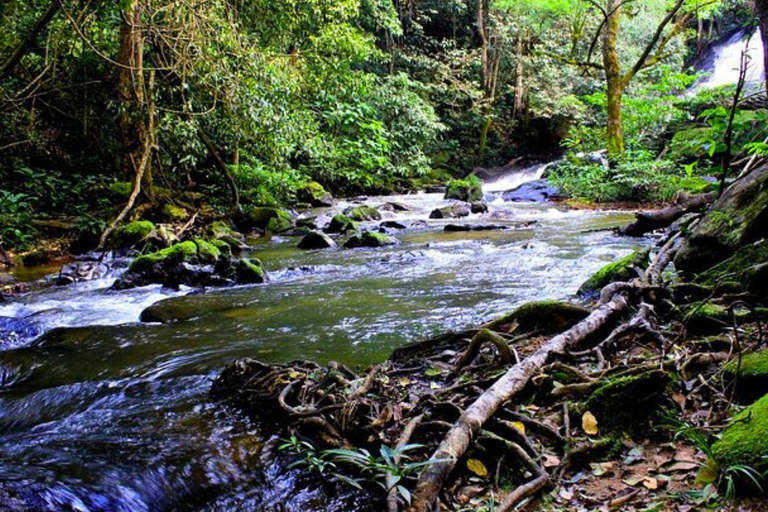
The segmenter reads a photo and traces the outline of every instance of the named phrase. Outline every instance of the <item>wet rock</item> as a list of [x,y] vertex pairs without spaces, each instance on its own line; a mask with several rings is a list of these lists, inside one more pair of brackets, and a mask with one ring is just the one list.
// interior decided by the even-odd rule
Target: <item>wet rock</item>
[[486,213],[490,210],[486,202],[481,201],[478,201],[471,203],[470,208],[472,214],[479,214]]
[[740,249],[768,236],[768,166],[764,166],[728,187],[722,195],[694,228],[689,236],[685,238],[675,259],[675,267],[688,274],[694,274],[711,267],[737,253]]
[[43,249],[38,249],[25,254],[22,257],[22,262],[24,266],[30,267],[42,265],[48,263],[51,259],[50,253]]
[[590,310],[570,303],[555,301],[540,301],[525,304],[513,312],[487,324],[482,327],[495,331],[510,333],[526,333],[537,332],[543,334],[559,333],[565,331],[590,315]]
[[665,402],[665,398],[671,379],[665,371],[655,370],[638,375],[630,376],[609,380],[591,394],[584,407],[595,416],[601,429],[614,430],[620,430],[640,428],[647,429],[647,424],[654,413],[662,408]]
[[252,230],[256,229],[276,233],[281,233],[288,231],[294,227],[294,220],[292,215],[288,212],[281,209],[269,207],[256,207],[249,210],[243,215],[238,218],[238,228],[245,230]]
[[546,202],[555,199],[562,198],[563,194],[546,179],[541,179],[528,182],[515,189],[503,193],[502,197],[505,201],[512,202]]
[[63,286],[79,282],[89,281],[103,278],[109,270],[108,266],[97,261],[77,261],[63,266],[55,280],[56,286]]
[[424,188],[424,192],[429,194],[433,194],[437,193],[444,194],[447,192],[447,187],[442,185],[431,185],[433,186],[428,186]]
[[308,250],[320,249],[335,248],[337,245],[334,240],[324,233],[317,231],[311,231],[298,243],[298,248]]
[[397,202],[388,202],[381,205],[379,209],[384,211],[395,212],[408,212],[413,211],[413,208],[405,204]]
[[449,232],[458,232],[481,231],[488,231],[503,230],[510,229],[506,226],[502,225],[479,225],[465,224],[461,225],[453,224],[449,224],[444,227],[444,231]]
[[356,234],[349,238],[344,245],[345,248],[376,247],[390,246],[399,244],[398,240],[385,234],[368,231],[361,234]]
[[147,240],[155,229],[155,224],[149,221],[143,220],[128,223],[116,230],[110,241],[110,246],[114,249],[125,249],[133,247]]
[[381,213],[374,208],[366,205],[351,207],[344,210],[344,214],[348,217],[357,222],[370,221],[377,221],[382,219]]
[[297,198],[300,202],[309,204],[314,207],[328,207],[333,205],[333,196],[320,184],[316,182],[310,182],[298,188],[297,193]]
[[296,223],[297,227],[307,228],[311,230],[316,230],[320,229],[318,219],[319,221],[319,216],[311,216],[307,217],[302,217],[297,219]]
[[388,229],[401,230],[407,229],[407,226],[405,224],[395,221],[389,220],[391,221],[385,221],[380,224],[380,228]]
[[470,215],[470,207],[465,204],[454,204],[452,205],[438,208],[431,212],[430,219],[446,219],[466,217]]
[[482,201],[484,196],[482,189],[482,183],[476,176],[472,176],[463,180],[454,180],[448,183],[447,189],[444,198],[449,200],[452,199],[470,203]]
[[597,294],[607,285],[614,282],[628,281],[639,276],[639,270],[643,270],[647,268],[650,263],[650,249],[644,249],[636,251],[629,255],[605,266],[584,283],[579,289],[577,293],[583,297],[593,296]]
[[345,215],[341,214],[336,214],[332,219],[329,226],[324,230],[328,233],[344,233],[352,231],[357,231],[359,227],[358,223]]
[[43,329],[38,325],[27,320],[10,317],[0,317],[0,350],[5,350],[20,347],[26,345],[39,336],[43,334]]
[[266,282],[266,274],[258,261],[259,260],[247,259],[241,259],[235,264],[236,282],[240,284],[260,284]]
[[250,249],[245,243],[245,236],[235,230],[227,223],[223,221],[216,221],[210,226],[209,231],[211,236],[212,242],[219,241],[226,243],[230,248],[239,251],[244,251]]

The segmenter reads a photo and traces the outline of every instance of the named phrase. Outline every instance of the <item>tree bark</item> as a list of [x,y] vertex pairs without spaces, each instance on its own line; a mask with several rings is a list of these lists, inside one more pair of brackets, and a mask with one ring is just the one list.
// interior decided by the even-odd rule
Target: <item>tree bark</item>
[[52,0],[49,6],[40,18],[38,19],[29,32],[16,47],[10,56],[5,60],[0,68],[0,77],[4,77],[10,74],[16,66],[21,60],[32,48],[36,39],[39,35],[60,10],[61,6],[59,0]]
[[717,192],[692,196],[686,200],[659,210],[653,211],[640,212],[636,213],[636,220],[628,226],[619,230],[619,234],[626,236],[642,236],[649,232],[667,227],[687,213],[697,211],[702,209],[713,202],[717,199]]
[[620,155],[625,151],[622,125],[622,97],[624,88],[619,57],[617,47],[617,43],[620,25],[621,8],[622,0],[608,0],[607,7],[607,16],[603,34],[603,66],[605,70],[607,89],[607,150],[610,160]]
[[515,94],[513,112],[513,119],[518,119],[521,115],[523,107],[524,89],[524,75],[525,69],[524,56],[523,31],[518,35],[518,39],[516,45],[516,60],[517,62],[516,73]]

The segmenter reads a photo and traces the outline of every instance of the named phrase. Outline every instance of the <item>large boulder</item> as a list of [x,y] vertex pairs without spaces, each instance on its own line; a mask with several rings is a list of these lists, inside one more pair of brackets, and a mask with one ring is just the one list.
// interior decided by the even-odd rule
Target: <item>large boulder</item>
[[332,219],[329,225],[325,230],[328,233],[340,233],[353,232],[358,230],[359,226],[357,222],[343,214],[337,214]]
[[471,177],[461,180],[453,180],[448,183],[444,199],[453,199],[469,203],[474,202],[482,201],[484,197],[482,186],[482,182],[475,176],[469,176]]
[[676,268],[688,274],[694,274],[706,269],[730,257],[740,249],[758,240],[768,237],[768,166],[764,166],[731,185],[715,203],[705,216],[694,228],[689,236],[685,238],[675,259]]
[[449,219],[466,217],[470,215],[470,207],[466,204],[454,204],[433,210],[430,215],[430,219]]
[[593,296],[597,294],[606,286],[614,282],[628,281],[638,276],[638,270],[644,270],[650,265],[650,249],[641,249],[613,263],[607,265],[600,270],[584,283],[578,290],[578,294],[583,297]]
[[233,248],[239,250],[246,250],[249,248],[245,243],[245,237],[240,233],[236,231],[227,223],[223,221],[216,221],[210,226],[209,230],[211,237],[212,243],[219,241],[228,245],[231,249]]
[[372,221],[377,221],[382,219],[382,216],[380,212],[374,208],[366,205],[361,205],[348,208],[344,211],[344,215],[357,222]]
[[63,266],[55,280],[55,284],[59,286],[64,286],[78,282],[84,282],[104,278],[110,268],[106,265],[97,261],[76,261]]
[[554,186],[546,178],[525,183],[514,189],[503,193],[502,197],[505,201],[512,202],[545,202],[563,197],[562,193],[558,188]]
[[314,207],[328,207],[333,205],[333,196],[323,188],[323,186],[316,182],[309,182],[297,189],[297,198],[300,202],[309,204]]
[[24,346],[42,334],[43,330],[40,326],[26,320],[10,317],[0,317],[0,351]]
[[337,246],[334,240],[324,233],[317,231],[311,231],[304,236],[304,238],[297,244],[299,249],[311,250],[320,249],[334,248]]
[[368,231],[361,234],[356,234],[349,238],[344,245],[345,248],[376,247],[396,245],[400,242],[392,237],[385,234]]
[[254,207],[249,210],[242,216],[238,219],[240,229],[249,230],[257,229],[263,231],[275,233],[282,233],[293,229],[295,223],[292,215],[288,212],[279,208],[267,207]]

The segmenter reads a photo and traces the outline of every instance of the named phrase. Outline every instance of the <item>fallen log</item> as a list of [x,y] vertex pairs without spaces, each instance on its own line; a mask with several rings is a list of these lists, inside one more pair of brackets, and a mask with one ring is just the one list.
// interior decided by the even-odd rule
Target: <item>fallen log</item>
[[662,209],[653,211],[642,211],[636,213],[636,221],[624,228],[618,230],[619,235],[637,237],[642,236],[650,232],[667,227],[687,213],[699,211],[706,207],[717,199],[717,193],[714,192],[706,194],[694,195],[680,202]]

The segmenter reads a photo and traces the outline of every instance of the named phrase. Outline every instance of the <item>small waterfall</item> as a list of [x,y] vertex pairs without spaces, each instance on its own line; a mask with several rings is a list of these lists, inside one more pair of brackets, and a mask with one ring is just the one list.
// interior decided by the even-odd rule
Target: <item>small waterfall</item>
[[486,181],[483,186],[483,190],[486,194],[503,192],[515,189],[528,182],[536,180],[542,179],[548,168],[557,162],[549,162],[544,164],[538,164],[528,167],[520,169],[516,169],[490,180]]
[[741,56],[742,52],[748,45],[749,65],[746,79],[748,83],[758,83],[763,81],[765,76],[764,61],[764,48],[760,31],[755,32],[750,39],[748,30],[740,30],[727,40],[713,47],[710,55],[700,69],[706,72],[706,76],[694,85],[691,92],[695,92],[701,89],[736,84],[739,77]]

